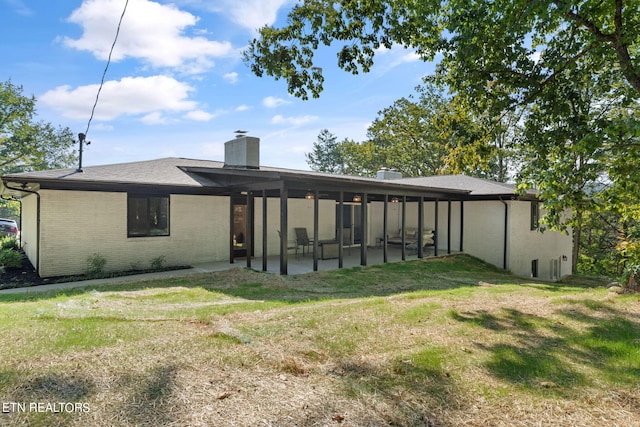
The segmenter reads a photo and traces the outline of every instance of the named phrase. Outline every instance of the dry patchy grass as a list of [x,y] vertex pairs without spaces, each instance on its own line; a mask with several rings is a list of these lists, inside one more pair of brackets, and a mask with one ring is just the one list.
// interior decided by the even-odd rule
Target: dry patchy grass
[[440,261],[421,261],[398,267],[378,267],[289,278],[242,270],[107,290],[0,303],[0,330],[5,344],[0,351],[0,402],[86,402],[90,409],[83,413],[0,413],[1,425],[278,426],[563,426],[640,425],[640,301],[638,296],[609,294],[606,289],[521,282],[464,257]]

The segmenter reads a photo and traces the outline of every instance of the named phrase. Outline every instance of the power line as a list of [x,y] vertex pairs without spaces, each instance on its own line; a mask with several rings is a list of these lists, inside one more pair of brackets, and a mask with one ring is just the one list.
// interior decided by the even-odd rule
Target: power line
[[104,70],[101,81],[91,113],[84,135],[85,139],[88,134],[89,130],[99,98],[109,66],[111,61],[111,57],[117,41],[124,16],[126,12],[129,0],[126,0],[117,28],[114,40],[109,53],[107,63]]

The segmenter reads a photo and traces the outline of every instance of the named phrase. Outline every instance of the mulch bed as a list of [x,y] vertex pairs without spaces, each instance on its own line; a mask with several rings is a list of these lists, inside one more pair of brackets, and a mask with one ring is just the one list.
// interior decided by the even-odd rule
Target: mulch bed
[[52,282],[45,279],[40,278],[35,269],[27,257],[23,253],[22,262],[22,268],[5,268],[4,270],[0,270],[0,289],[14,288],[32,286],[44,284]]
[[[32,264],[22,251],[22,267],[18,268],[10,268],[0,269],[0,289],[7,289],[42,285],[46,284],[85,280],[95,278],[103,278],[101,277],[89,277],[84,275],[64,276],[45,278],[40,278]],[[134,275],[153,272],[177,270],[191,268],[187,265],[179,266],[166,267],[158,269],[139,270],[105,273],[104,277],[115,277],[129,275]]]

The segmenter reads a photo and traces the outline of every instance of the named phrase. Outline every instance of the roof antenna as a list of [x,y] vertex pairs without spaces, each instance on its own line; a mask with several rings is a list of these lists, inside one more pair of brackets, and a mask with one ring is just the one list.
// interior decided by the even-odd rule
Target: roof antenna
[[86,145],[90,145],[90,141],[87,141],[86,140],[86,135],[83,133],[79,133],[78,135],[79,149],[79,165],[76,171],[77,172],[81,173],[83,172],[82,163],[83,145],[86,141]]
[[236,134],[235,137],[238,138],[242,137],[243,136],[249,132],[245,130],[236,130],[234,133]]

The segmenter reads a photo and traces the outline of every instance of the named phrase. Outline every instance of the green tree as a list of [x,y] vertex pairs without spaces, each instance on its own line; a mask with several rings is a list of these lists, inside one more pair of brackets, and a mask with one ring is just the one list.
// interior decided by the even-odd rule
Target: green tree
[[[0,175],[17,172],[58,168],[70,166],[75,162],[76,158],[73,148],[74,140],[73,135],[69,128],[55,127],[49,123],[35,121],[36,111],[36,98],[22,95],[23,87],[14,85],[10,80],[6,82],[0,82]],[[0,200],[1,210],[10,216],[16,216],[16,204]]]
[[343,157],[337,137],[328,130],[324,129],[319,132],[316,143],[314,142],[312,152],[304,154],[307,160],[307,164],[315,171],[331,173],[344,173],[344,162]]
[[359,144],[351,142],[342,144],[344,162],[349,172],[361,175],[373,175],[382,167],[389,167],[399,171],[405,176],[426,176],[449,173],[505,180],[508,166],[508,148],[504,141],[505,128],[493,126],[483,115],[477,115],[462,97],[448,96],[431,84],[416,87],[416,93],[400,99],[381,111],[368,129],[368,140]]
[[[614,73],[604,70],[596,75],[582,73],[580,79],[567,75],[557,75],[554,84],[543,88],[540,96],[523,115],[525,127],[521,148],[525,154],[519,177],[523,187],[535,186],[545,201],[546,212],[545,221],[551,228],[562,228],[570,226],[574,234],[574,267],[581,268],[578,264],[583,258],[578,251],[584,247],[581,236],[584,231],[591,238],[595,232],[588,228],[597,224],[596,219],[607,218],[610,222],[615,218],[618,226],[633,217],[632,210],[622,210],[633,205],[639,196],[638,186],[628,182],[640,177],[635,171],[640,167],[637,156],[632,155],[640,134],[640,118],[637,104],[628,88],[616,83]],[[605,253],[611,246],[608,239],[601,239],[602,259],[613,258]],[[592,67],[586,58],[575,63],[575,67]],[[622,232],[617,238],[626,239]]]
[[51,123],[35,122],[36,110],[36,98],[24,96],[22,87],[14,85],[11,81],[0,83],[0,174],[25,171],[59,168],[69,166],[75,162],[76,158],[73,150],[74,138],[69,128],[55,127]]
[[[314,53],[320,48],[338,44],[337,66],[353,74],[370,71],[378,48],[398,45],[413,49],[427,62],[441,55],[436,71],[436,80],[492,121],[497,128],[509,114],[522,118],[525,129],[519,140],[524,151],[524,172],[519,175],[522,185],[537,184],[548,209],[548,225],[559,228],[578,225],[581,213],[592,211],[596,199],[620,216],[620,231],[624,244],[617,247],[629,259],[634,259],[637,240],[632,223],[637,222],[640,174],[637,111],[640,85],[640,0],[619,0],[613,1],[585,0],[578,3],[558,0],[532,2],[528,0],[444,0],[347,1],[304,0],[289,12],[287,24],[281,28],[264,27],[245,52],[245,59],[255,74],[286,79],[290,92],[300,97],[319,96],[323,83],[322,76],[314,70]],[[599,179],[607,183],[608,190],[600,198],[586,197],[585,190]],[[563,213],[574,208],[576,213],[565,221]]]
[[398,100],[392,105],[379,112],[377,117],[368,128],[368,139],[373,147],[363,146],[365,150],[376,150],[379,154],[375,157],[385,162],[377,165],[376,170],[384,166],[398,170],[405,176],[428,176],[440,173],[445,167],[446,146],[434,125],[438,112],[447,102],[444,96],[431,89],[417,88],[419,97],[415,99],[413,95]]
[[573,68],[576,61],[586,57],[599,64],[598,69],[615,70],[618,82],[624,82],[640,94],[640,64],[637,59],[640,46],[640,0],[618,0],[609,2],[586,0],[578,3],[560,0],[532,2],[528,0],[484,0],[472,2],[464,0],[392,0],[388,1],[374,0],[303,0],[290,11],[286,25],[281,28],[266,26],[260,29],[259,36],[251,42],[244,55],[254,74],[286,79],[290,93],[303,98],[319,95],[323,87],[323,77],[314,66],[314,54],[322,46],[338,45],[337,66],[354,74],[370,71],[377,48],[398,45],[414,49],[424,60],[431,61],[440,53],[439,72],[456,91],[464,91],[475,97],[483,94],[489,82],[497,80],[513,89],[503,101],[519,103],[535,97],[540,89],[553,83],[557,74],[578,72]]

